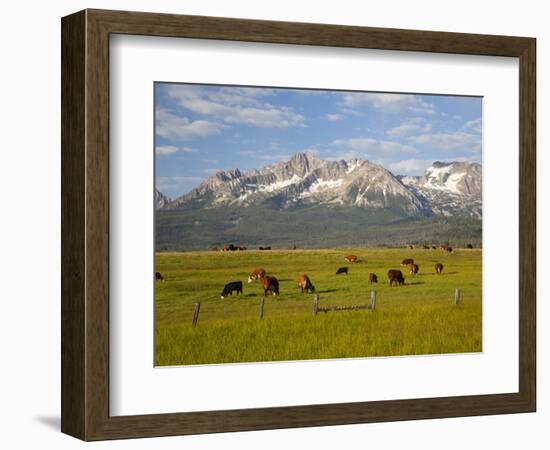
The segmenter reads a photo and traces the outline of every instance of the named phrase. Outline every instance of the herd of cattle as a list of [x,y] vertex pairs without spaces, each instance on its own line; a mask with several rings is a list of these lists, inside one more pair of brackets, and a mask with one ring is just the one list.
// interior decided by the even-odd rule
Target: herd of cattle
[[[280,294],[279,289],[279,280],[274,276],[268,275],[265,269],[261,268],[257,268],[250,273],[248,277],[248,283],[252,283],[256,281],[260,281],[265,295],[271,294],[274,296]],[[220,297],[221,299],[234,294],[238,295],[243,293],[243,285],[242,281],[233,281],[226,284],[221,292]],[[387,275],[389,286],[398,285],[405,285],[405,279],[401,270],[395,269],[389,269]],[[307,274],[301,274],[298,279],[298,285],[302,293],[315,293],[315,288]],[[411,275],[416,276],[419,271],[419,266],[412,258],[408,258],[401,261],[401,266],[408,267]],[[356,263],[360,260],[356,255],[347,255],[344,258],[345,262]],[[378,276],[374,273],[368,273],[368,284],[378,283]],[[336,275],[347,274],[350,272],[348,266],[337,268]],[[434,265],[436,275],[440,275],[443,271],[443,265],[439,262]],[[156,271],[156,280],[164,281],[162,274]],[[443,245],[441,249],[447,252],[452,252],[452,248]]]

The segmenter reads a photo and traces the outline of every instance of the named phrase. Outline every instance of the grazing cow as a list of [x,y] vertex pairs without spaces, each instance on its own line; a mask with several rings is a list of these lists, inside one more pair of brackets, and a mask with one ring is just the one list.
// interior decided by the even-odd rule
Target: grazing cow
[[452,247],[446,246],[444,250],[444,251],[448,253],[452,253],[453,251]]
[[436,274],[441,274],[443,270],[443,265],[441,263],[437,263],[436,262],[435,267]]
[[409,266],[413,264],[414,264],[414,259],[408,258],[409,259],[404,259],[401,264],[401,266]]
[[410,274],[416,276],[419,270],[419,266],[416,264],[411,264],[410,267]]
[[269,291],[270,292],[275,296],[275,295],[279,295],[279,284],[278,279],[272,276],[265,276],[260,278],[264,291],[264,295],[267,295]]
[[344,257],[344,259],[345,261],[354,263],[358,261],[358,257],[355,255],[348,255]]
[[307,275],[303,274],[299,277],[298,281],[298,285],[301,289],[301,292],[304,293],[304,289],[306,293],[311,292],[311,293],[315,293],[315,288],[311,282],[311,281]]
[[341,267],[336,271],[336,275],[340,274],[344,274],[344,272],[347,276],[348,272],[348,267]]
[[258,268],[249,274],[248,281],[248,283],[258,280],[266,275],[266,270],[262,268]]
[[160,272],[156,272],[155,277],[155,279],[160,281],[164,281],[164,279],[161,273]]
[[236,292],[236,295],[244,293],[243,292],[243,283],[240,281],[232,281],[234,282],[227,283],[224,287],[220,296],[221,299],[229,295],[232,295],[233,292]]
[[467,244],[467,248],[469,249],[473,249],[473,245],[471,244]]
[[378,279],[377,275],[373,273],[369,273],[368,278],[368,282],[369,284],[378,283]]
[[394,282],[398,285],[402,285],[405,283],[405,279],[402,274],[401,270],[390,269],[388,272],[388,281],[391,287],[394,283]]
[[432,244],[431,249],[436,250],[436,246],[434,244],[433,246]]
[[260,245],[259,250],[271,250],[271,246],[264,246],[266,247],[261,246]]

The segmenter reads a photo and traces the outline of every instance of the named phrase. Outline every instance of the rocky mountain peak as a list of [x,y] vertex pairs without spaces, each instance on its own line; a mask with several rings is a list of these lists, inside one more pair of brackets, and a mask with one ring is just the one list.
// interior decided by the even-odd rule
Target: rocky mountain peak
[[385,209],[400,211],[408,216],[420,216],[436,214],[447,215],[460,214],[481,216],[481,165],[473,163],[435,161],[420,177],[397,177],[383,167],[370,161],[357,158],[337,161],[319,159],[313,152],[296,153],[288,160],[258,169],[243,171],[236,169],[218,172],[188,193],[163,206],[167,209],[199,209],[225,207],[232,205],[248,207],[263,206],[278,209],[284,209],[312,205],[343,206],[378,210]]

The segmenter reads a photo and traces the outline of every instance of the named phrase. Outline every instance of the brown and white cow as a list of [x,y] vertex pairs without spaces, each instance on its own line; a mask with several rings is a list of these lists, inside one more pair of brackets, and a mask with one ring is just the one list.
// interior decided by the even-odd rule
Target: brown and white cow
[[358,261],[358,257],[355,255],[348,255],[344,257],[344,259],[345,261],[354,263]]
[[262,268],[257,268],[249,274],[248,281],[248,283],[252,283],[254,281],[258,280],[266,275],[266,270]]
[[415,263],[410,265],[410,274],[416,276],[418,274],[419,268],[418,264]]
[[304,289],[306,293],[311,292],[311,293],[315,293],[315,288],[311,282],[310,278],[307,275],[303,274],[299,276],[298,281],[298,287],[302,288],[301,289],[301,292],[304,293]]
[[378,283],[378,278],[376,274],[374,273],[369,273],[368,278],[368,282],[369,284]]
[[441,274],[443,270],[443,265],[441,263],[437,263],[436,262],[435,267],[436,274]]

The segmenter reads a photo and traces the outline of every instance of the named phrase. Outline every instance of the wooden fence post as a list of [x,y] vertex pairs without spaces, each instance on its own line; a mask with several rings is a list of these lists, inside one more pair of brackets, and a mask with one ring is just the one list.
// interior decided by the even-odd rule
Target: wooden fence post
[[375,290],[374,290],[372,291],[371,292],[371,310],[373,310],[373,312],[376,308],[376,305],[377,295]]
[[195,304],[194,312],[193,316],[192,325],[194,328],[197,324],[199,316],[200,308],[200,302],[196,303]]
[[264,304],[265,298],[263,297],[262,296],[260,300],[259,311],[259,319],[262,320],[263,320],[264,314]]
[[458,305],[460,302],[460,289],[458,288],[455,289],[455,294],[454,301],[455,305]]
[[313,314],[316,316],[318,312],[319,304],[319,295],[317,294],[315,294],[314,297]]

